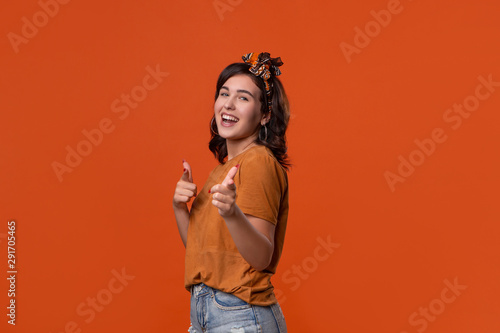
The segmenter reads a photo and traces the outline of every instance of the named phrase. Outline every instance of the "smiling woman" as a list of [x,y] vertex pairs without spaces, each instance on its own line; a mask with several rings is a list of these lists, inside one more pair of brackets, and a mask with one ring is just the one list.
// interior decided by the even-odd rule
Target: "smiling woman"
[[[264,126],[269,120],[271,113],[261,114],[260,91],[249,76],[241,74],[229,78],[221,88],[214,106],[215,117],[219,136],[225,139],[228,146],[228,153],[242,151],[255,144],[260,126]],[[229,159],[233,157],[229,155]]]
[[[244,63],[231,64],[223,70],[218,79],[215,97],[214,114],[210,124],[211,136],[209,147],[220,163],[211,173],[202,190],[198,193],[192,177],[191,166],[184,160],[184,173],[177,184],[173,200],[173,207],[180,235],[186,248],[185,269],[185,288],[191,292],[191,323],[190,332],[228,332],[236,329],[248,332],[287,332],[286,323],[270,280],[276,269],[282,253],[288,216],[288,194],[286,130],[289,118],[289,106],[282,84],[276,77],[280,72],[278,68],[282,63],[279,58],[270,58],[269,53],[251,54],[243,55]],[[190,211],[185,204],[196,196]]]
[[[250,70],[259,71],[258,59],[254,59],[254,64],[242,63],[234,63],[225,68],[220,75],[216,87],[214,114],[210,126],[212,138],[209,147],[221,164],[228,155],[228,150],[226,138],[219,134],[221,122],[217,115],[217,108],[221,109],[221,102],[229,100],[229,86],[233,87],[238,95],[232,96],[242,100],[239,105],[251,104],[257,114],[260,112],[260,126],[256,124],[255,130],[257,130],[255,143],[268,147],[282,166],[287,169],[289,165],[287,159],[286,132],[290,115],[288,99],[281,81],[274,75],[270,75],[266,81],[260,76],[254,74]],[[273,70],[280,74],[279,68],[271,63],[269,73]],[[233,105],[227,104],[228,108],[225,112],[229,115],[236,116],[230,110]],[[277,58],[274,62],[281,65],[281,59]],[[260,74],[267,75],[263,69]],[[239,88],[235,88],[238,84],[242,84]],[[246,105],[245,111],[250,107]]]

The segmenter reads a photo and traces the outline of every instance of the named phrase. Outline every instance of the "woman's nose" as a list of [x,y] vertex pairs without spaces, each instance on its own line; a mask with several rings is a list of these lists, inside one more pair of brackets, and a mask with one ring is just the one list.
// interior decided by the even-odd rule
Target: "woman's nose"
[[233,97],[228,97],[225,102],[224,104],[224,108],[227,109],[233,109],[234,107],[234,102]]

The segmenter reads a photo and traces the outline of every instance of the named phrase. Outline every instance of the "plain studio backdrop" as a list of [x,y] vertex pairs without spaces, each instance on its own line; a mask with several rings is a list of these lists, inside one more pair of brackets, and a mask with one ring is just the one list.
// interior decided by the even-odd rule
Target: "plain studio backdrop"
[[358,2],[231,0],[175,1],[109,1],[26,0],[2,3],[0,16],[0,256],[1,331],[18,333],[185,332],[189,325],[189,293],[183,288],[184,253],[171,206],[174,187],[182,173],[182,158],[192,164],[194,181],[201,188],[216,161],[207,148],[217,75],[228,63],[239,62],[244,53],[268,51],[284,61],[281,78],[291,102],[291,119],[288,134],[289,152],[293,166],[289,174],[290,214],[282,259],[273,280],[290,332],[492,333],[500,331],[499,267],[499,175],[500,65],[498,1],[371,0]]

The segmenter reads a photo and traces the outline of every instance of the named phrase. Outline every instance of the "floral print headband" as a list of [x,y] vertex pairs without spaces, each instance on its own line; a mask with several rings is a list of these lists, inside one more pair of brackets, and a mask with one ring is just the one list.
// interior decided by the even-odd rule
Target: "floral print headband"
[[273,111],[272,110],[272,85],[269,84],[268,79],[272,76],[270,75],[279,76],[281,72],[279,68],[283,63],[280,57],[274,58],[270,58],[270,53],[266,52],[263,52],[259,54],[253,53],[248,53],[242,56],[244,62],[251,65],[249,71],[255,75],[262,78],[264,80],[267,97],[269,112]]

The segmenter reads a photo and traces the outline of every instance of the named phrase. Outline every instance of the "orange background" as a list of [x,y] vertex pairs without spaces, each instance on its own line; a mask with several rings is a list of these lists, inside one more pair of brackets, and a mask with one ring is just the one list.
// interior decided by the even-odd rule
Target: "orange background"
[[[242,53],[266,51],[284,60],[282,80],[291,101],[292,115],[288,135],[289,153],[294,166],[290,173],[290,213],[283,257],[274,280],[290,332],[454,332],[498,332],[500,328],[498,218],[500,89],[498,85],[455,130],[443,117],[448,109],[474,95],[480,76],[500,82],[498,1],[456,1],[402,0],[386,26],[377,28],[373,14],[396,4],[379,0],[358,2],[213,0],[199,1],[69,1],[44,23],[38,1],[4,2],[0,11],[1,40],[0,217],[1,275],[7,277],[7,221],[16,220],[16,327],[7,324],[8,280],[1,278],[1,332],[186,332],[189,325],[189,293],[183,288],[183,249],[171,208],[174,187],[182,172],[182,158],[191,163],[195,182],[200,189],[216,162],[207,148],[215,85],[218,74],[227,64],[240,61]],[[67,145],[74,149],[86,138],[81,131],[94,129],[107,117],[114,127],[71,172],[64,173],[60,182],[52,167],[54,161],[65,165]],[[149,66],[170,73],[124,118],[112,111],[112,102],[142,85]],[[391,188],[383,173],[398,174],[399,157],[422,159],[412,172]],[[447,138],[428,156],[417,152],[416,140],[430,139],[435,128],[441,128]],[[342,42],[355,46],[356,27],[372,29],[369,43],[346,58],[340,46]],[[8,36],[23,34],[24,16],[32,23],[34,15],[40,24],[36,34],[14,48]],[[112,272],[123,270],[134,278],[113,295],[106,289],[119,287]],[[108,302],[90,319],[88,300],[97,296]],[[445,280],[465,286],[453,299]],[[338,246],[331,254],[320,246],[329,239]],[[426,319],[419,311],[430,306],[437,315]]]

